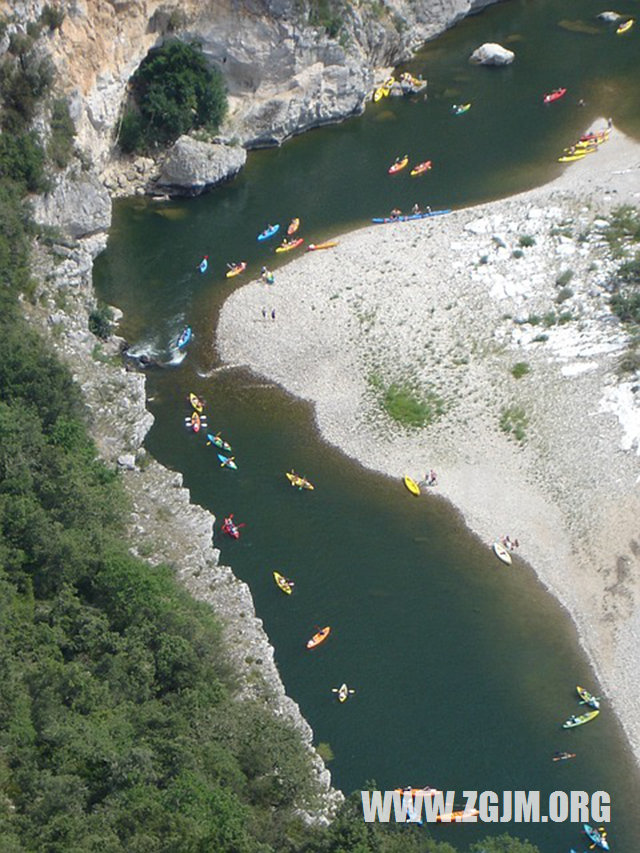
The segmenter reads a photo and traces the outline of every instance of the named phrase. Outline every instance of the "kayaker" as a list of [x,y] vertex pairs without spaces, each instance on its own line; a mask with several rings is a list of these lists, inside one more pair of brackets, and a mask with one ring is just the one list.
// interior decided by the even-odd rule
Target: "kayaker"
[[421,210],[418,204],[416,202],[413,206],[412,210],[412,214],[416,215],[421,213]]
[[402,214],[402,211],[396,208],[395,208],[391,210],[390,214],[390,218],[395,219],[399,218]]

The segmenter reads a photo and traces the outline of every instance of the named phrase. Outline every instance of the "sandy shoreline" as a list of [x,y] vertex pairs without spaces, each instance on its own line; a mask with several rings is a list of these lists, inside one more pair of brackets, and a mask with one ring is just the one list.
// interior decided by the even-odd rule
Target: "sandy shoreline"
[[[314,404],[322,437],[366,466],[396,478],[407,472],[419,480],[430,467],[439,473],[438,491],[461,511],[468,526],[489,544],[504,532],[521,540],[520,554],[571,613],[608,701],[615,707],[638,762],[640,755],[640,542],[640,385],[615,374],[628,338],[608,309],[607,280],[620,261],[612,259],[602,235],[603,217],[622,203],[640,204],[640,145],[615,131],[600,151],[569,167],[555,181],[518,196],[418,222],[369,227],[341,237],[336,250],[306,254],[279,271],[273,288],[256,281],[236,291],[223,306],[218,332],[218,349],[224,362],[246,365]],[[446,409],[433,425],[415,430],[400,428],[383,412],[375,385],[387,387],[396,382],[436,396]],[[521,409],[528,420],[524,445],[509,438],[499,425],[505,410]],[[525,362],[530,371],[517,380],[510,371],[515,363]],[[265,302],[277,309],[277,321],[261,319]],[[304,337],[290,332],[304,328]]]

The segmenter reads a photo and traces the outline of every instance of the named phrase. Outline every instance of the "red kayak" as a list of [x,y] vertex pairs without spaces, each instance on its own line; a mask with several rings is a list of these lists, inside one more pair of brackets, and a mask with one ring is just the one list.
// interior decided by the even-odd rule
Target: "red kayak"
[[543,98],[543,103],[547,104],[557,100],[563,97],[566,93],[567,89],[565,88],[559,88],[549,93],[545,94]]
[[230,514],[230,516],[224,518],[224,521],[222,527],[222,532],[226,534],[235,539],[239,539],[240,535],[240,531],[239,528],[244,526],[244,524],[236,524],[233,520],[233,514]]

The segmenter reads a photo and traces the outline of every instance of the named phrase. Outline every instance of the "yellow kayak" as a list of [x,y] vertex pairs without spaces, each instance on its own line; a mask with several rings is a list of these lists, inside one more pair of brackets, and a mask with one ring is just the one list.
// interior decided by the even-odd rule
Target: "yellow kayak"
[[373,98],[375,102],[379,101],[384,97],[388,96],[394,83],[396,82],[394,77],[389,77],[384,84],[375,90]]
[[291,472],[286,472],[286,476],[289,480],[292,486],[297,487],[300,489],[314,490],[314,486],[305,478],[298,475],[293,471]]
[[419,485],[412,478],[405,474],[403,481],[407,489],[414,495],[419,496],[421,492]]
[[562,156],[558,158],[558,162],[563,163],[576,161],[581,160],[585,158],[587,151],[583,152],[577,152],[571,155],[567,154]]
[[294,584],[278,572],[274,570],[273,575],[274,579],[277,585],[284,593],[289,595],[292,593]]
[[338,241],[333,240],[329,240],[322,243],[316,244],[309,244],[306,251],[311,251],[327,249],[334,247],[338,245]]
[[619,25],[616,30],[616,34],[622,34],[630,29],[633,25],[635,21],[631,18]]

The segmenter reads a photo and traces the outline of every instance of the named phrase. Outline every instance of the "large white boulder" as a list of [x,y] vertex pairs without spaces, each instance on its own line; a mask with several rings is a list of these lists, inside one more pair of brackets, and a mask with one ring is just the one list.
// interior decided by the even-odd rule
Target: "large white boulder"
[[246,160],[246,150],[239,145],[231,145],[217,144],[199,141],[187,136],[183,136],[178,139],[165,158],[157,184],[161,188],[173,195],[197,195],[218,184],[233,177],[242,167]]
[[470,61],[478,64],[499,66],[511,64],[515,58],[515,54],[509,50],[496,43],[485,43],[475,50],[470,57]]

